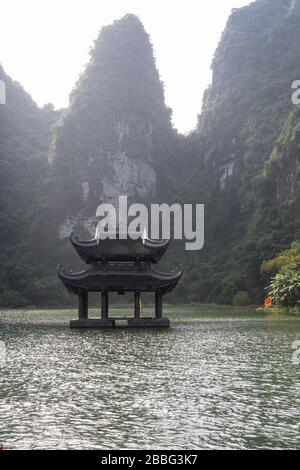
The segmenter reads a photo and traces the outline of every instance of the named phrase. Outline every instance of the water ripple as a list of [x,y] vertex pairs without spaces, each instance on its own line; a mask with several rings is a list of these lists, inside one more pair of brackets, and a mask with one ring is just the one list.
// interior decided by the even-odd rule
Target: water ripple
[[221,448],[298,448],[300,444],[299,432],[300,414],[299,373],[300,367],[291,364],[292,342],[300,338],[300,322],[298,318],[269,319],[254,314],[221,312],[199,316],[193,312],[184,320],[174,314],[173,327],[168,331],[127,330],[109,331],[69,331],[66,321],[71,315],[67,312],[1,312],[0,339],[5,342],[7,353],[5,363],[0,366],[0,427],[1,443],[10,448],[50,448],[122,449],[139,448],[200,449]]

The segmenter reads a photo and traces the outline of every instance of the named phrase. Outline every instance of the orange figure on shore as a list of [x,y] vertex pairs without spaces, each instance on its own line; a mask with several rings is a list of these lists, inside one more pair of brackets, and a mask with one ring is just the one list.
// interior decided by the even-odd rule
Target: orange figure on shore
[[266,298],[264,304],[265,308],[273,307],[272,306],[272,297],[270,296]]

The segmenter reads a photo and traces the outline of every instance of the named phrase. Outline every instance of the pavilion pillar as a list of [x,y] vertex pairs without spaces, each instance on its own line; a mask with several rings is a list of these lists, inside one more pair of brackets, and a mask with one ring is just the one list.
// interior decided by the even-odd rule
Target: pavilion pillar
[[140,291],[135,291],[134,296],[134,317],[135,319],[139,319],[140,317],[140,299],[141,301]]
[[156,292],[155,290],[155,317],[158,318],[162,318],[162,295],[161,291],[157,290]]
[[101,292],[101,319],[103,320],[108,319],[108,291],[106,290]]
[[78,299],[78,318],[81,319],[87,319],[88,317],[88,292],[85,290],[81,289],[79,290]]

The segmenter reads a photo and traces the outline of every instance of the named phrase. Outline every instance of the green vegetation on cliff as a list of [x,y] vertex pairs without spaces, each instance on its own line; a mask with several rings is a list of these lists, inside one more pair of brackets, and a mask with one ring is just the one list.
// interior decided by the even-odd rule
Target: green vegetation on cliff
[[272,304],[278,307],[300,307],[300,241],[294,241],[289,249],[279,252],[275,258],[263,262],[261,268],[262,273],[269,276],[273,275],[267,289],[268,294],[272,299]]
[[0,79],[6,84],[6,105],[0,105],[0,242],[1,249],[0,256],[0,277],[1,281],[0,294],[0,305],[7,306],[18,306],[30,303],[30,297],[26,297],[24,292],[30,286],[33,279],[37,279],[40,274],[37,268],[33,249],[35,242],[31,235],[34,219],[34,213],[39,210],[37,202],[48,167],[47,157],[50,140],[50,128],[59,115],[50,104],[42,109],[38,108],[31,98],[18,83],[14,82],[4,71],[0,65]]
[[206,92],[197,130],[190,138],[190,148],[186,152],[185,171],[184,180],[188,179],[190,190],[182,184],[183,191],[193,195],[194,200],[206,203],[206,242],[204,250],[197,256],[192,255],[188,267],[197,283],[188,284],[186,296],[202,301],[231,303],[237,292],[246,291],[252,303],[261,303],[264,297],[265,280],[260,273],[260,266],[263,260],[270,258],[281,249],[288,247],[293,240],[299,238],[300,223],[299,218],[299,110],[291,103],[292,82],[300,76],[300,28],[300,4],[289,0],[260,0],[238,10],[233,11],[223,34],[212,64],[213,77],[212,84]]

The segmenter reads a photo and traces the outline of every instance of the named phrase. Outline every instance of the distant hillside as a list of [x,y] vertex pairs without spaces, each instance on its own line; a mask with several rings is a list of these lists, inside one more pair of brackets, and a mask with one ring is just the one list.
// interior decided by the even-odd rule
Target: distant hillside
[[[5,83],[6,91],[6,104],[0,104],[0,224],[0,276],[1,280],[0,297],[0,305],[26,303],[28,300],[22,293],[35,274],[34,262],[29,260],[22,262],[24,246],[27,246],[33,220],[32,214],[41,185],[48,168],[47,157],[50,140],[50,126],[58,116],[49,105],[41,110],[19,84],[13,81],[0,66],[0,79]],[[35,242],[31,240],[30,245]]]

